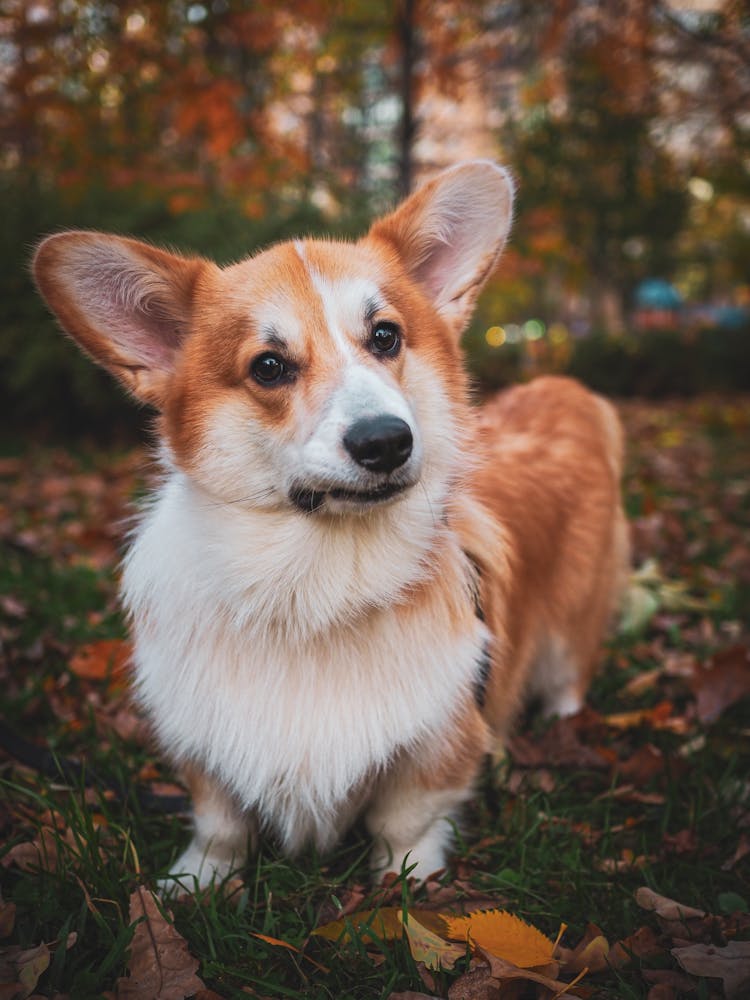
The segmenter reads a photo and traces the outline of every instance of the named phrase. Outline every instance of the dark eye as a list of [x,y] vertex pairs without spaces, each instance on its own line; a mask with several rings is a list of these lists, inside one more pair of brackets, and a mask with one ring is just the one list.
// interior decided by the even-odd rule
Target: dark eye
[[389,322],[379,322],[374,326],[371,334],[370,343],[374,352],[389,356],[394,356],[398,353],[401,343],[401,336],[399,328],[396,324]]
[[271,385],[277,383],[287,374],[288,370],[286,363],[281,358],[274,354],[270,353],[266,353],[257,357],[251,364],[250,369],[251,373],[255,380],[264,385]]

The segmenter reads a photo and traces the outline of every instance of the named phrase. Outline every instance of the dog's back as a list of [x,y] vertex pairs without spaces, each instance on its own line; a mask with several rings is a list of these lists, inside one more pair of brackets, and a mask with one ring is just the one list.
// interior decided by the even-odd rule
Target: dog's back
[[482,593],[491,631],[498,637],[486,700],[486,717],[500,741],[522,697],[539,697],[547,714],[569,714],[580,708],[606,629],[625,581],[628,563],[628,534],[620,499],[620,480],[623,458],[623,435],[616,412],[608,402],[567,377],[543,377],[500,394],[484,406],[478,419],[477,444],[484,466],[473,487],[476,494],[501,525],[512,572],[501,581],[502,592],[495,574],[483,574]]

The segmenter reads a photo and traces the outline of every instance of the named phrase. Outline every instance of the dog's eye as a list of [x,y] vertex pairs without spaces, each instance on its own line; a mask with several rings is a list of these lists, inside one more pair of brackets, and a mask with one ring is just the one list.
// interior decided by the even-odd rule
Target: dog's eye
[[288,372],[287,364],[282,359],[273,353],[264,353],[252,361],[250,368],[250,372],[255,380],[264,385],[271,385],[279,382]]
[[399,351],[401,343],[401,337],[399,328],[395,323],[387,322],[379,322],[374,327],[371,334],[370,343],[372,348],[375,353],[391,356],[395,356]]

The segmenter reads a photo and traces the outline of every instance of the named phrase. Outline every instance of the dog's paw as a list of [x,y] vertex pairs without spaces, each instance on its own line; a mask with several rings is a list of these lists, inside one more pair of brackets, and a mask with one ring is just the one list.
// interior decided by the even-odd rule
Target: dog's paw
[[408,873],[408,879],[414,879],[420,883],[425,881],[432,875],[445,870],[446,862],[446,854],[444,840],[435,830],[431,834],[422,838],[415,845],[393,848],[381,839],[376,842],[370,857],[370,866],[374,885],[381,884],[386,874],[393,872],[397,874],[403,872]]
[[239,856],[219,856],[203,850],[193,842],[172,865],[168,874],[157,882],[159,893],[163,896],[176,896],[193,893],[207,888],[212,885],[217,887],[242,866],[243,858]]

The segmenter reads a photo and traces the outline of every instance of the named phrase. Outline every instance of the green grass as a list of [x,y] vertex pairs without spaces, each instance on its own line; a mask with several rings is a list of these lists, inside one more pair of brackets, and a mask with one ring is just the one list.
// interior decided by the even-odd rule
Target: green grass
[[[567,923],[566,941],[574,945],[592,920],[613,943],[652,921],[632,897],[641,884],[715,914],[749,907],[750,857],[727,869],[749,815],[750,717],[747,699],[729,708],[711,728],[692,722],[683,734],[643,726],[623,731],[593,728],[581,738],[626,763],[646,743],[665,753],[664,772],[636,789],[663,797],[651,804],[618,797],[629,781],[615,769],[548,768],[540,789],[530,773],[516,795],[507,790],[513,762],[485,774],[466,818],[445,884],[457,878],[554,937],[561,923]],[[80,760],[106,782],[127,787],[140,772],[143,782],[174,779],[150,749],[102,727],[101,712],[112,692],[105,683],[81,680],[68,669],[72,652],[80,643],[125,634],[115,603],[114,547],[111,560],[87,565],[66,527],[107,517],[133,488],[142,489],[137,473],[116,479],[103,500],[85,476],[107,477],[112,460],[98,452],[62,462],[62,505],[53,515],[43,484],[54,456],[36,454],[0,483],[4,527],[0,537],[0,598],[12,596],[22,607],[0,604],[2,714],[23,736]],[[652,551],[636,544],[638,556],[658,555],[663,571],[709,601],[709,611],[661,616],[640,636],[612,641],[588,701],[600,713],[620,712],[670,699],[676,715],[692,711],[691,695],[680,677],[666,678],[636,698],[622,692],[626,681],[680,651],[702,656],[748,637],[750,598],[747,570],[736,566],[750,527],[749,444],[750,403],[737,404],[737,412],[706,402],[628,407],[623,410],[633,441],[625,491],[631,517],[664,516]],[[3,898],[17,905],[14,933],[3,943],[25,947],[78,935],[72,948],[57,947],[36,992],[98,998],[124,974],[133,930],[128,921],[128,898],[135,886],[164,872],[187,836],[184,818],[147,812],[132,798],[97,787],[70,789],[0,757],[0,856],[35,837],[53,809],[57,817],[57,868],[27,872],[14,865],[0,868]],[[355,932],[348,946],[308,938],[314,927],[336,915],[337,905],[355,885],[367,884],[367,837],[358,826],[332,856],[285,860],[267,841],[246,869],[243,886],[228,899],[220,893],[171,905],[176,927],[200,962],[199,976],[222,997],[258,996],[386,999],[393,990],[426,990],[405,942],[367,943]],[[635,966],[589,979],[604,998],[642,998],[650,989]],[[404,880],[390,891],[389,901],[426,901],[435,887],[411,889]],[[302,949],[303,955],[263,942],[252,934],[266,934]],[[437,975],[436,992],[444,995],[459,971]],[[532,717],[527,726],[541,738],[545,728]],[[43,534],[29,549],[22,532]]]

